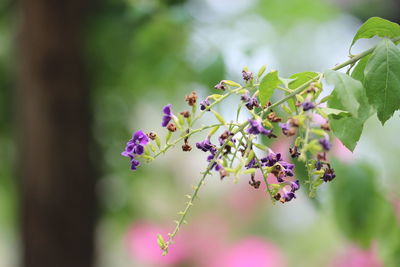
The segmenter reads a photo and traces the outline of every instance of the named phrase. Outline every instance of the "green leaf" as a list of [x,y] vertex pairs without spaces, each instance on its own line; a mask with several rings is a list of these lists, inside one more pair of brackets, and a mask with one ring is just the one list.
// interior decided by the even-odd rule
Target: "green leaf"
[[379,232],[384,212],[382,208],[384,204],[383,197],[379,191],[379,187],[376,180],[376,175],[373,168],[367,164],[354,164],[348,165],[338,162],[333,163],[337,178],[330,184],[334,216],[338,227],[345,235],[349,239],[357,243],[362,247],[366,248],[375,240]]
[[362,84],[358,81],[352,78],[348,75],[337,71],[328,70],[324,73],[327,83],[335,86],[334,91],[337,98],[340,102],[344,109],[345,110],[350,112],[354,117],[358,117],[358,110],[360,106],[359,102],[357,100],[357,94],[364,91]]
[[[352,115],[348,116],[338,117],[334,115],[329,115],[330,125],[335,136],[340,139],[343,144],[350,150],[352,151],[355,149],[356,145],[359,140],[362,133],[364,122],[373,114],[373,110],[368,103],[364,90],[360,82],[351,78],[347,74],[337,72],[332,74],[330,70],[328,75],[337,75],[341,76],[340,82],[342,79],[346,80],[351,79],[350,84],[355,84],[355,87],[348,88],[352,94],[354,94],[355,101],[357,102],[359,107],[357,111],[357,116]],[[336,89],[336,86],[335,89],[332,93],[328,101],[328,107],[333,109],[344,110],[346,109],[343,104],[342,100],[338,96],[341,91]],[[339,79],[334,79],[335,81]]]
[[396,23],[391,22],[387,20],[377,17],[372,17],[365,22],[359,29],[354,37],[349,50],[350,50],[357,40],[364,38],[368,39],[376,36],[383,37],[392,38],[400,36],[400,26]]
[[318,109],[324,113],[324,114],[329,115],[334,115],[342,117],[343,116],[348,116],[349,114],[349,112],[343,110],[331,108],[323,107],[322,107]]
[[366,89],[366,93],[369,101],[377,110],[378,117],[382,124],[383,125],[393,114],[396,110],[400,109],[400,51],[393,42],[385,38],[383,41],[379,43],[377,47],[374,51],[365,68],[364,75],[365,73],[364,85]]
[[281,82],[278,76],[278,72],[276,71],[271,71],[263,77],[262,81],[260,82],[259,89],[259,96],[262,107],[263,106],[268,103],[268,102],[272,96],[274,91],[281,83]]
[[368,61],[371,55],[369,55],[364,57],[360,60],[359,60],[357,64],[353,70],[351,74],[351,77],[363,83],[364,79],[364,71]]
[[291,81],[289,84],[289,89],[295,89],[299,87],[305,83],[313,79],[317,76],[318,76],[318,73],[314,72],[302,72],[300,73],[296,73],[289,77],[290,79],[294,79],[294,81]]

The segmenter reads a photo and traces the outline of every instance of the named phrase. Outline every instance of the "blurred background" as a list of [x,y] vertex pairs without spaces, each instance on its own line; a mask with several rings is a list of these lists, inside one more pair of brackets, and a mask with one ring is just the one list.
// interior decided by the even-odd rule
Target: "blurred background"
[[[396,22],[400,22],[400,4],[395,0],[217,0],[23,0],[17,1],[1,0],[0,9],[0,267],[96,266],[100,267],[161,266],[253,267],[262,266],[400,266],[400,216],[399,171],[400,144],[398,137],[400,122],[398,113],[382,128],[375,116],[368,120],[358,146],[353,155],[337,141],[332,156],[337,176],[333,183],[322,185],[316,200],[311,200],[303,193],[294,201],[281,205],[273,205],[263,192],[250,187],[245,176],[236,184],[229,178],[210,177],[188,220],[190,224],[182,229],[168,256],[162,257],[156,242],[156,233],[165,234],[173,228],[176,214],[184,205],[184,195],[190,192],[204,166],[205,155],[198,151],[186,154],[176,149],[150,164],[144,164],[135,172],[130,171],[128,159],[119,156],[132,133],[137,130],[160,130],[161,106],[171,102],[177,111],[185,108],[184,96],[194,90],[203,98],[212,91],[213,86],[221,79],[239,80],[244,65],[255,71],[265,63],[269,69],[278,69],[283,77],[306,70],[321,71],[345,60],[352,38],[360,25],[371,16],[379,16]],[[353,48],[355,53],[370,47],[374,40],[362,40]],[[278,139],[271,147],[286,152],[288,144]],[[218,111],[229,117],[232,112],[227,105]]]

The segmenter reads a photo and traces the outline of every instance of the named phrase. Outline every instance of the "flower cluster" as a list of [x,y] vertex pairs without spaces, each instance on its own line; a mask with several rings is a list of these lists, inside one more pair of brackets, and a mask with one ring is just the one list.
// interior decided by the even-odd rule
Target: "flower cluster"
[[[256,76],[246,68],[242,73],[244,85],[228,80],[223,80],[214,87],[219,93],[209,95],[197,105],[197,92],[192,92],[184,97],[191,111],[185,110],[174,114],[171,103],[162,108],[161,126],[167,129],[164,142],[155,132],[150,132],[146,135],[143,131],[137,131],[125,147],[122,155],[130,158],[131,170],[137,170],[140,158],[150,161],[163,154],[170,148],[180,143],[184,152],[192,152],[192,147],[189,142],[197,132],[209,131],[207,135],[202,141],[195,142],[196,149],[208,153],[206,159],[207,167],[193,193],[183,215],[189,209],[205,179],[213,171],[218,172],[221,179],[234,176],[234,181],[246,174],[250,175],[249,184],[256,189],[260,188],[261,184],[265,182],[265,187],[272,200],[286,203],[296,198],[296,193],[300,188],[300,182],[296,177],[295,164],[284,160],[281,153],[275,153],[264,144],[263,138],[276,139],[279,134],[293,144],[288,151],[293,159],[306,165],[308,173],[308,179],[302,186],[309,184],[308,192],[312,196],[320,184],[332,181],[336,176],[334,171],[327,159],[327,152],[331,149],[329,124],[328,117],[323,111],[322,103],[317,101],[319,93],[322,89],[320,81],[311,80],[305,83],[290,106],[282,101],[276,104],[261,99],[259,95],[259,84],[265,69],[260,70]],[[236,95],[239,99],[236,114],[236,121],[227,122],[218,112],[218,104],[231,95]],[[182,222],[180,219],[176,229],[170,236],[170,241],[159,240],[160,247],[166,252]],[[209,116],[217,121],[195,129],[194,124],[204,116]],[[246,119],[239,122],[240,112],[246,112]],[[272,183],[268,180],[268,176],[273,176],[276,182]],[[285,99],[290,100],[294,95],[288,95]],[[259,172],[262,176],[263,180],[257,178]],[[278,110],[279,104],[283,110]],[[285,88],[286,92],[291,89]]]

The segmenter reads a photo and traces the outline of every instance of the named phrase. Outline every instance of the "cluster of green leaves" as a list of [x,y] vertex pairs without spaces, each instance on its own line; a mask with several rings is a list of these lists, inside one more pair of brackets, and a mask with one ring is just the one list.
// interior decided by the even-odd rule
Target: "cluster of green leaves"
[[[331,70],[326,71],[324,75],[328,83],[333,85],[334,89],[328,101],[328,107],[341,110],[348,111],[348,114],[336,115],[330,115],[330,121],[333,132],[343,143],[346,147],[353,151],[362,133],[364,123],[371,116],[376,113],[383,126],[396,110],[400,109],[400,49],[396,46],[396,42],[400,40],[400,27],[398,24],[376,17],[368,19],[360,28],[353,39],[350,49],[359,39],[366,38],[371,38],[376,36],[384,38],[377,46],[363,53],[350,75]],[[352,59],[356,56],[349,55]]]

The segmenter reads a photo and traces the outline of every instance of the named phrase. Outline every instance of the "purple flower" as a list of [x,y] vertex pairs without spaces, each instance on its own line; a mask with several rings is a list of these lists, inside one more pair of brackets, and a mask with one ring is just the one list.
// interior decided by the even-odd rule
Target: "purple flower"
[[297,198],[296,197],[294,193],[290,191],[291,192],[285,192],[281,197],[281,202],[288,202],[292,200],[293,198]]
[[334,173],[334,169],[333,169],[329,167],[328,168],[323,171],[325,171],[323,176],[320,178],[324,180],[324,182],[328,182],[333,180],[336,176],[335,171]]
[[247,130],[248,133],[251,134],[257,135],[260,134],[267,135],[269,138],[272,134],[272,130],[268,130],[264,128],[261,124],[261,120],[253,120],[249,119],[249,127]]
[[247,109],[251,110],[255,107],[259,107],[259,103],[256,97],[250,97],[249,93],[248,92],[242,95],[241,94],[241,99],[246,105]]
[[131,161],[130,159],[131,166],[131,170],[136,170],[137,168],[140,164],[140,162],[134,158],[134,157],[130,155]]
[[196,145],[197,148],[205,152],[209,152],[214,153],[216,152],[216,147],[215,145],[211,143],[209,139],[205,139],[205,140],[201,142],[197,142]]
[[255,158],[253,158],[249,163],[245,165],[246,170],[247,169],[253,168],[257,168],[260,166],[258,166]]
[[144,145],[146,145],[149,141],[149,139],[146,134],[142,131],[139,131],[135,132],[131,140],[129,140],[126,146],[124,151],[120,154],[126,157],[130,155],[139,155],[143,154],[144,150]]
[[136,170],[139,165],[139,161],[134,158],[136,155],[140,155],[144,153],[144,147],[149,141],[149,139],[146,134],[142,131],[139,131],[135,132],[132,138],[128,142],[126,146],[124,151],[120,154],[123,156],[128,157],[130,158],[131,168],[132,170]]
[[325,151],[329,151],[331,147],[331,145],[328,139],[326,138],[321,138],[323,139],[319,139],[319,144],[322,146]]
[[220,81],[217,85],[214,86],[214,88],[220,90],[224,91],[226,89],[224,81]]
[[306,111],[310,110],[316,107],[315,106],[310,100],[305,100],[302,104],[303,110]]
[[242,72],[242,76],[245,81],[248,81],[253,79],[253,74],[252,72],[243,70]]
[[170,121],[173,118],[173,114],[171,108],[171,104],[167,104],[167,105],[163,107],[163,111],[164,115],[162,119],[162,127],[166,127]]
[[267,156],[267,157],[261,159],[261,162],[265,163],[265,166],[272,167],[276,163],[280,161],[281,161],[281,153],[277,153],[275,154],[274,152],[270,152]]
[[206,99],[200,102],[200,109],[203,111],[207,109],[210,105],[210,103],[207,97]]
[[295,191],[299,190],[300,187],[299,180],[295,180],[297,181],[290,182],[291,190],[291,192],[295,192]]

